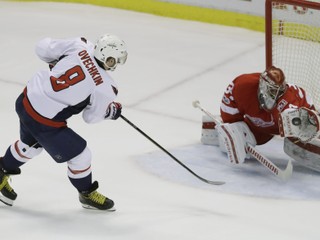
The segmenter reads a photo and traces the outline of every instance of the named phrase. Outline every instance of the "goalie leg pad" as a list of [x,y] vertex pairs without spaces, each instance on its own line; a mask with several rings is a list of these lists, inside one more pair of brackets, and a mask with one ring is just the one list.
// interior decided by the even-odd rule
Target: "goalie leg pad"
[[218,131],[217,131],[215,122],[213,122],[213,121],[209,116],[203,115],[202,120],[202,127],[201,142],[202,144],[207,145],[219,146],[219,136]]
[[316,171],[320,172],[320,140],[317,139],[313,140],[309,143],[303,143],[296,138],[290,138],[285,138],[284,141],[284,151],[285,153],[296,161],[301,165]]
[[222,124],[217,127],[219,135],[220,147],[221,151],[226,152],[231,163],[237,164],[242,163],[250,156],[247,155],[246,148],[247,142],[254,146],[256,145],[256,141],[253,134],[248,127],[246,123],[242,122],[237,122],[235,123],[227,124]]

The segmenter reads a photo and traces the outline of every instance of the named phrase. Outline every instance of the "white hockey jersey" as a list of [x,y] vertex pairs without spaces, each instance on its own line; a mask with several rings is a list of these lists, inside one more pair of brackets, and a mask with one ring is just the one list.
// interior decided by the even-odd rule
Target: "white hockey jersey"
[[51,70],[45,70],[37,72],[28,83],[26,93],[29,101],[33,109],[40,115],[45,118],[60,121],[64,121],[73,115],[82,112],[83,119],[88,123],[95,123],[104,119],[108,105],[116,98],[117,92],[117,88],[116,84],[103,68],[99,67],[93,56],[94,45],[82,38],[69,39],[63,40],[46,38],[37,43],[35,51],[39,58],[48,63],[58,61]]

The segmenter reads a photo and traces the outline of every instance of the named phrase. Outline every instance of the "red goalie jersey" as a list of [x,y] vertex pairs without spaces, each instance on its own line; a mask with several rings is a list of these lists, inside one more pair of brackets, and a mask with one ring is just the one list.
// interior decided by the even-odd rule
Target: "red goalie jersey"
[[275,135],[279,135],[279,125],[278,127],[279,116],[281,112],[288,108],[293,108],[306,107],[310,109],[314,109],[313,103],[306,93],[305,90],[295,85],[286,84],[286,89],[282,96],[277,99],[274,107],[270,110],[266,110],[262,107],[258,96],[259,84],[261,73],[253,73],[251,74],[244,74],[237,77],[227,88],[223,96],[220,111],[223,122],[228,123],[243,121],[249,126],[255,137],[258,145],[266,143]]

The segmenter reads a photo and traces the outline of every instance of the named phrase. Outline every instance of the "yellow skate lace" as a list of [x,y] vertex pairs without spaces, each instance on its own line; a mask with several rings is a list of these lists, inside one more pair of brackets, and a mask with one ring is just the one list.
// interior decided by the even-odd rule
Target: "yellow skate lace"
[[3,190],[1,189],[6,188],[9,192],[13,191],[13,190],[9,184],[8,182],[9,178],[9,177],[5,175],[3,178],[3,179],[0,185],[0,190]]
[[91,193],[90,193],[88,197],[91,200],[97,203],[102,205],[105,202],[106,198],[106,197],[96,191],[95,191]]

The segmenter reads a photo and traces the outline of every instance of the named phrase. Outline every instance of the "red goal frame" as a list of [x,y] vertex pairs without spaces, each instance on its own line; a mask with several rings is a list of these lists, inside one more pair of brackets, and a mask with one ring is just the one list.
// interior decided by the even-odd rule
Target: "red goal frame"
[[[265,26],[266,56],[266,68],[272,66],[272,14],[272,3],[277,3],[281,4],[282,3],[304,8],[309,8],[313,9],[320,10],[320,3],[302,0],[266,0],[265,5]],[[297,13],[299,13],[299,10],[297,10]]]

